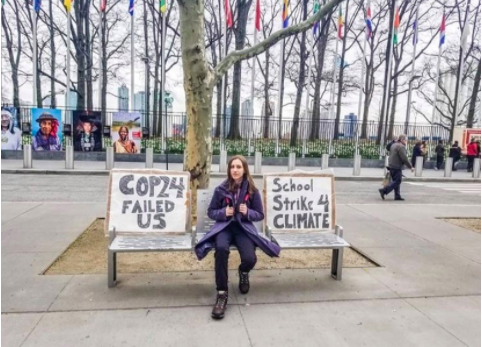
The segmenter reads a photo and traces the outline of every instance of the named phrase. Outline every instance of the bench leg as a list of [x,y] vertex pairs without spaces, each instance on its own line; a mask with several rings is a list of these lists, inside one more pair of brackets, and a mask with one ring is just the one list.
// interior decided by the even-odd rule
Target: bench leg
[[343,248],[339,248],[341,249],[333,249],[332,254],[332,255],[331,276],[335,279],[337,280],[341,280],[342,278],[342,273],[343,253]]
[[110,250],[108,250],[108,287],[110,288],[115,286],[116,284],[117,271],[116,266],[116,252],[114,252]]

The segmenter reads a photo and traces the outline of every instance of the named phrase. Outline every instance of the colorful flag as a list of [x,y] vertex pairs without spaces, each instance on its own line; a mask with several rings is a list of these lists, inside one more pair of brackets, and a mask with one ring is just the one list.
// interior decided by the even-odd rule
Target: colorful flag
[[398,7],[396,10],[394,22],[394,29],[393,42],[394,44],[398,44],[398,33],[400,25],[400,21],[399,10]]
[[[225,0],[224,5],[226,21],[227,27],[230,28],[233,26],[233,19],[230,5],[229,0]],[[164,0],[160,0],[162,1]]]
[[34,0],[34,8],[35,12],[39,12],[41,7],[41,0]]
[[440,28],[440,38],[439,47],[441,47],[445,42],[445,14],[443,14],[442,20]]
[[101,12],[105,12],[107,4],[107,0],[100,0],[100,10]]
[[418,34],[417,25],[417,21],[416,19],[413,23],[413,38],[412,42],[414,46],[415,45],[418,43]]
[[129,7],[128,11],[131,16],[135,15],[134,14],[134,0],[129,0]]
[[167,0],[160,0],[159,9],[161,13],[165,13],[167,10]]
[[[70,12],[71,10],[71,0],[64,0],[64,5],[66,9],[67,12]],[[5,0],[1,0],[3,1]]]
[[260,0],[256,0],[255,18],[255,27],[257,31],[260,31],[261,29],[261,15],[260,4]]
[[[316,15],[316,14],[319,10],[320,5],[318,0],[315,0],[313,11],[313,14]],[[318,32],[319,28],[319,21],[316,21],[313,28],[313,35],[316,36]]]
[[283,28],[287,28],[289,25],[289,0],[284,0],[282,15],[283,24]]
[[366,12],[366,32],[367,40],[369,40],[373,35],[372,20],[371,9],[369,4],[368,4]]
[[343,37],[343,31],[344,21],[342,9],[341,4],[339,6],[338,23],[338,39],[340,39],[340,41]]

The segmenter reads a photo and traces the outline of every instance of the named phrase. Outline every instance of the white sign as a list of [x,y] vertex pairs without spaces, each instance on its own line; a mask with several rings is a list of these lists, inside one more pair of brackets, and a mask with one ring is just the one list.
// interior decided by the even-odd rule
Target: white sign
[[187,227],[190,216],[189,203],[189,174],[185,172],[168,172],[160,170],[112,170],[110,181],[110,192],[108,202],[108,216],[107,225],[109,229],[115,228],[116,232],[185,232]]
[[334,200],[333,175],[328,174],[293,173],[272,175],[265,176],[264,180],[266,219],[266,225],[273,231],[309,231],[332,230],[335,224],[334,217]]

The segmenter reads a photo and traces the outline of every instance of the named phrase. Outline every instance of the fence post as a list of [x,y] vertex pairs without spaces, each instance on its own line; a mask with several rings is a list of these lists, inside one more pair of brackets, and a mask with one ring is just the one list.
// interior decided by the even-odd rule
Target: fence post
[[220,155],[219,172],[226,172],[227,170],[227,151],[225,150],[221,150]]
[[251,138],[248,138],[248,156],[251,156],[252,151],[251,144]]
[[481,159],[479,158],[475,158],[473,163],[473,167],[472,176],[474,178],[480,178],[481,163]]
[[304,139],[302,143],[302,157],[305,158],[306,152],[306,139]]
[[112,147],[106,147],[106,170],[112,170],[114,167],[114,148]]
[[323,154],[322,155],[322,159],[321,168],[324,169],[328,169],[329,167],[329,154],[325,153]]
[[151,170],[154,166],[154,154],[153,149],[151,146],[150,148],[146,148],[146,154],[145,168],[151,168]]
[[280,151],[279,148],[279,138],[276,138],[276,146],[275,153],[275,157],[278,157]]
[[451,157],[447,157],[449,158],[446,158],[444,170],[444,177],[450,177],[452,176],[453,158]]
[[65,159],[65,168],[68,169],[74,169],[74,155],[73,146],[69,145],[66,146]]
[[30,144],[27,144],[23,145],[23,167],[26,169],[31,169],[32,167],[32,148]]
[[422,177],[423,167],[423,156],[417,156],[416,158],[415,173],[415,177]]
[[361,168],[361,155],[356,155],[355,154],[354,159],[353,176],[360,176]]
[[290,153],[289,154],[288,171],[292,171],[295,170],[296,166],[296,153],[292,153],[294,152]]
[[254,173],[261,173],[262,171],[262,153],[260,152],[256,152],[255,154],[255,158]]

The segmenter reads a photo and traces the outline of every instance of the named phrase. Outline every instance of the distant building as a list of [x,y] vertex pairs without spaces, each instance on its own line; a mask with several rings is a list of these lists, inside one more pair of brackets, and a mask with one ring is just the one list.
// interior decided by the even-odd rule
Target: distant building
[[342,126],[342,132],[345,138],[349,138],[354,137],[356,136],[357,126],[357,117],[358,116],[353,113],[344,116],[344,120]]
[[140,91],[140,92],[134,94],[134,111],[140,112],[140,113],[144,114],[146,110],[146,94],[144,91]]
[[69,101],[69,108],[72,109],[76,109],[77,107],[77,94],[75,91],[71,90],[70,90],[66,93],[65,98],[65,105],[67,105],[67,98]]
[[118,88],[118,110],[121,111],[127,112],[129,108],[129,87],[128,89],[124,83],[122,86]]

